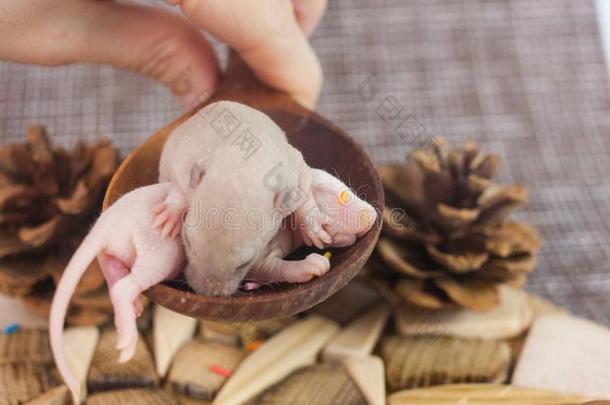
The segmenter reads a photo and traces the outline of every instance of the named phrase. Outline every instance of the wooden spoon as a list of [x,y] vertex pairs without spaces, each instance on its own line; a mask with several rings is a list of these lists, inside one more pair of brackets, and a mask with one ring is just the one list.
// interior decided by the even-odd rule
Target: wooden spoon
[[[286,95],[263,85],[241,59],[231,52],[226,73],[217,91],[211,98],[158,131],[128,156],[118,169],[109,185],[104,203],[104,210],[124,194],[136,188],[158,182],[158,165],[163,146],[168,136],[175,128],[205,105],[218,100],[231,100],[243,103],[266,113],[285,131],[289,142],[302,152],[308,164],[312,167],[324,169],[336,175],[349,185],[380,212],[384,202],[382,186],[374,165],[361,147],[343,131],[317,114],[302,107]],[[305,310],[321,302],[347,284],[360,270],[372,252],[381,231],[381,216],[379,215],[372,229],[352,246],[334,251],[331,260],[331,270],[326,275],[301,284],[289,284],[242,293],[229,297],[214,297],[199,295],[186,289],[185,285],[174,285],[170,282],[159,284],[146,291],[145,295],[153,301],[174,311],[197,318],[224,321],[245,321],[285,317]]]

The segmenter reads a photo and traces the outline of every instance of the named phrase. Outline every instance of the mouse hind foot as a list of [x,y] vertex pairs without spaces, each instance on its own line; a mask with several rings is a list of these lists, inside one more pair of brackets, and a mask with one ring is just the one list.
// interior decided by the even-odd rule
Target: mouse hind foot
[[135,280],[133,276],[129,274],[114,283],[110,290],[110,297],[114,308],[115,314],[114,320],[117,331],[117,343],[116,348],[120,351],[119,362],[122,363],[129,361],[135,353],[138,337],[138,333],[136,321],[138,314],[142,312],[142,306],[139,300],[139,294],[143,291]]
[[[130,274],[129,268],[119,259],[111,255],[102,252],[98,257],[98,261],[103,275],[110,291],[116,282]],[[144,308],[139,296],[135,298],[133,303],[135,312],[137,317],[142,315]]]
[[297,283],[307,282],[313,278],[322,276],[330,270],[330,262],[328,258],[316,253],[312,253],[302,260],[290,261],[275,257],[269,258],[258,265],[248,273],[248,277],[252,278],[259,281],[275,281]]

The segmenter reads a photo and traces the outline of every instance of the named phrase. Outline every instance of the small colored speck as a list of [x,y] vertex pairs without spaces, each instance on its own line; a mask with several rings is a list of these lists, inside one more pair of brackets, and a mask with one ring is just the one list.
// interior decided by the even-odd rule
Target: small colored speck
[[232,372],[221,366],[217,364],[214,364],[210,366],[210,371],[211,371],[226,378],[228,378],[231,376]]
[[264,342],[260,340],[256,340],[256,341],[248,343],[245,348],[249,351],[254,351],[258,349]]
[[338,200],[339,204],[344,205],[348,202],[349,194],[350,193],[346,190],[344,190],[339,193]]
[[16,332],[20,330],[20,325],[16,322],[6,326],[3,330],[4,334],[11,334]]
[[262,285],[256,282],[245,282],[242,288],[246,291],[251,291],[257,289]]
[[325,252],[323,256],[329,260],[330,260],[332,256],[332,252],[328,251],[326,252]]

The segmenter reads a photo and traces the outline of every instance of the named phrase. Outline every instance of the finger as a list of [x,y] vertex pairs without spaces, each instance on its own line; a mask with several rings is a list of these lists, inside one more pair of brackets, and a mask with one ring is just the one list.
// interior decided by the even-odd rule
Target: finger
[[328,244],[332,243],[332,239],[328,233],[323,230],[321,230],[318,234],[318,236],[324,243]]
[[103,1],[68,0],[58,5],[40,0],[35,1],[23,5],[35,8],[34,19],[27,22],[25,31],[12,34],[13,41],[10,49],[0,47],[0,53],[12,55],[11,59],[20,62],[53,65],[80,62],[102,63],[144,74],[161,82],[186,103],[192,103],[195,99],[207,97],[216,87],[218,72],[217,62],[211,47],[203,35],[184,18],[156,8]]
[[326,10],[327,4],[327,0],[292,0],[295,14],[298,24],[306,35],[309,36],[314,32]]
[[172,239],[176,238],[180,233],[182,228],[182,224],[181,222],[177,222],[173,229],[172,234]]
[[161,235],[163,239],[169,239],[169,237],[173,228],[173,226],[170,222],[166,223],[162,231]]
[[169,214],[168,212],[164,212],[158,216],[153,224],[153,227],[156,228],[162,227],[169,219]]
[[163,203],[161,203],[157,205],[153,208],[153,213],[155,214],[159,214],[167,209],[167,204]]
[[321,86],[322,78],[321,66],[305,35],[297,23],[292,2],[285,0],[262,0],[254,1],[232,0],[174,0],[180,3],[183,11],[193,22],[236,50],[262,81],[291,95],[294,99],[307,107],[312,108],[317,100]]

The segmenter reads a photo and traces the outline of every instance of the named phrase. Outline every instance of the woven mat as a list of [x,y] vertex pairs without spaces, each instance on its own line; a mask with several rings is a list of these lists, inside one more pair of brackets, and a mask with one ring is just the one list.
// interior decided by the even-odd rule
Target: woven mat
[[[313,41],[324,65],[326,81],[318,109],[358,139],[379,163],[402,158],[411,145],[440,133],[456,141],[471,138],[482,143],[485,148],[501,152],[505,160],[500,179],[526,184],[531,192],[531,206],[519,216],[534,224],[546,239],[537,271],[531,277],[528,288],[581,315],[610,325],[610,279],[609,275],[610,233],[610,90],[592,1],[552,0],[482,0],[460,1],[429,0],[331,1],[327,14]],[[25,126],[39,122],[47,127],[57,143],[72,144],[76,138],[91,139],[102,133],[112,137],[125,153],[144,140],[149,134],[178,115],[180,108],[166,90],[146,79],[106,67],[86,66],[43,68],[0,64],[0,143],[21,139]]]

